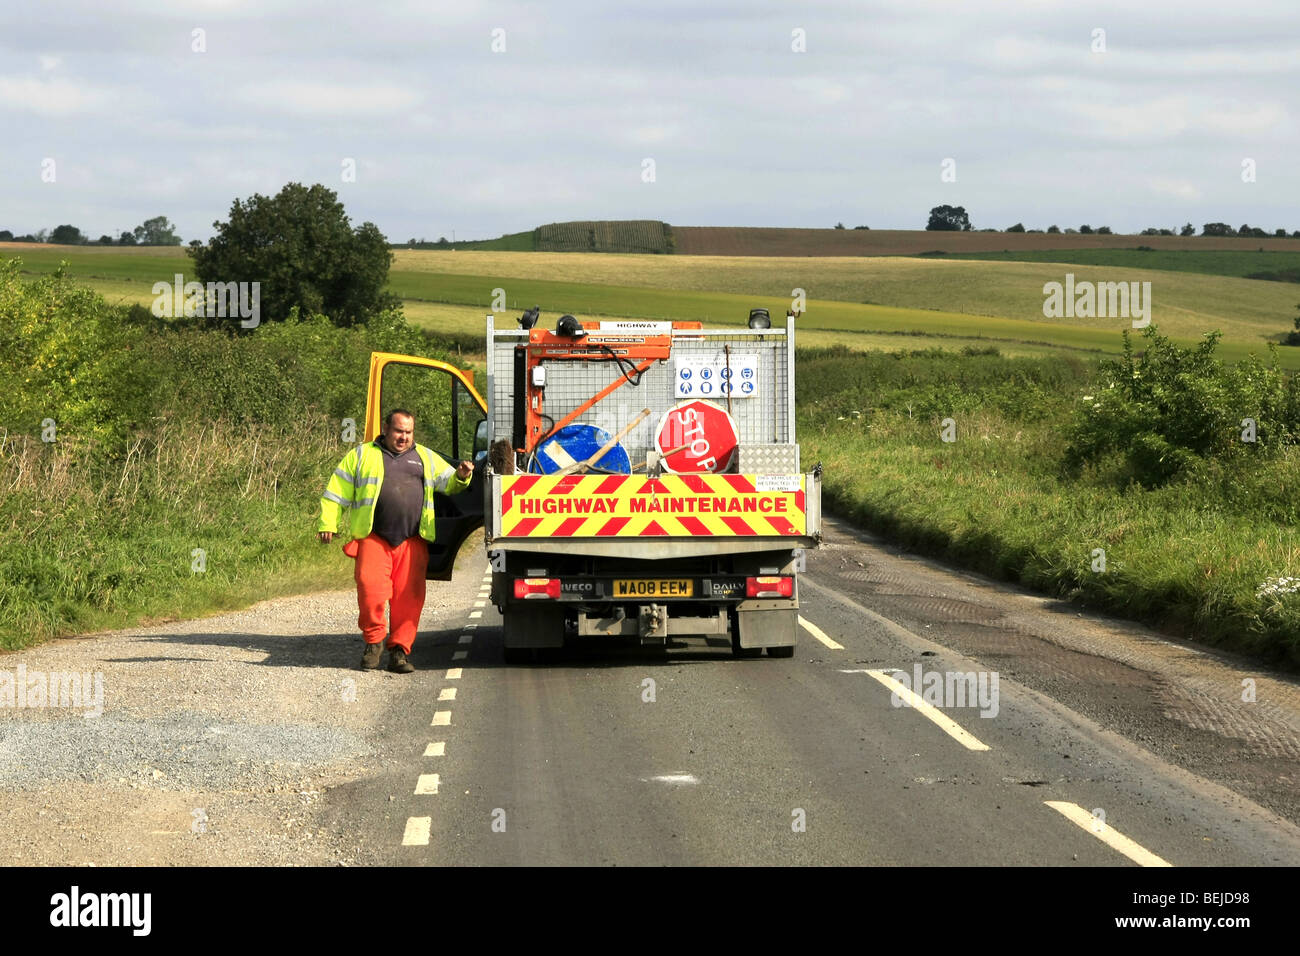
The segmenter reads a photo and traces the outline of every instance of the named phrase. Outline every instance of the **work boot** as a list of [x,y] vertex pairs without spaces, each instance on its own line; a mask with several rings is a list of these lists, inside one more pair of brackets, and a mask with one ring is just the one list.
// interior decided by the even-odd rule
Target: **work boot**
[[362,670],[369,670],[378,669],[380,665],[383,648],[383,642],[376,642],[372,643],[367,643],[365,649],[360,666]]
[[397,673],[412,673],[415,669],[409,661],[405,652],[399,647],[394,646],[389,649],[389,671]]

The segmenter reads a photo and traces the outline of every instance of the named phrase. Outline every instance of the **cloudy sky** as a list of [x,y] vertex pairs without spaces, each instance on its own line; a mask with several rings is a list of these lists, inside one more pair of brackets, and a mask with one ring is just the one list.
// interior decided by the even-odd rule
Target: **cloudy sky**
[[[287,182],[323,183],[338,192],[354,222],[373,220],[394,242],[416,237],[484,238],[569,219],[655,218],[681,225],[853,226],[921,228],[934,204],[964,205],[976,227],[1108,224],[1117,231],[1214,221],[1300,230],[1300,4],[1295,0],[1184,0],[1174,3],[931,0],[823,2],[707,0],[498,2],[222,0],[187,1],[9,0],[0,8],[0,226],[19,234],[70,222],[93,236],[119,233],[156,214],[169,216],[185,239],[208,237],[235,197],[273,193]],[[942,181],[944,159],[954,160],[956,182]],[[1244,161],[1253,160],[1255,182],[1243,182]],[[343,181],[347,160],[355,161],[355,182]]]

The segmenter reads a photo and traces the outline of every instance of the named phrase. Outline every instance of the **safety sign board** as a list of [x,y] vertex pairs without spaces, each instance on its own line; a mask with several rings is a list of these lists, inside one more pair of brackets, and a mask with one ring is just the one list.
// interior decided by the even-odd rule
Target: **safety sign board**
[[733,352],[729,354],[719,353],[711,357],[691,356],[675,356],[675,397],[680,398],[750,398],[758,396],[759,358],[757,354],[740,354]]
[[657,479],[631,475],[501,476],[500,524],[502,536],[514,538],[548,538],[777,536],[794,537],[805,535],[807,526],[804,476],[797,476],[790,490],[759,491],[755,475],[700,475],[665,475]]

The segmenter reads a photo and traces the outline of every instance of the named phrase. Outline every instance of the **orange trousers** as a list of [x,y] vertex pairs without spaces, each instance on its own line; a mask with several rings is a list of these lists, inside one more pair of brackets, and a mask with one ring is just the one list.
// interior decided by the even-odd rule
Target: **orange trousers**
[[[358,542],[355,570],[360,614],[359,625],[367,644],[383,642],[388,629],[388,648],[397,647],[409,654],[417,632],[426,592],[426,572],[428,561],[427,543],[419,536],[411,537],[395,548],[375,533]],[[385,628],[385,603],[390,605],[391,627]]]

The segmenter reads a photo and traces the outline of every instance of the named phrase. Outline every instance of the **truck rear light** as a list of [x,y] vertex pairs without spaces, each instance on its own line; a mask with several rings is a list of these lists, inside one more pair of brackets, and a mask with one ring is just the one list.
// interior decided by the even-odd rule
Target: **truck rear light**
[[789,576],[760,576],[746,578],[746,598],[776,598],[780,597],[789,598],[793,597],[793,578]]
[[524,578],[514,580],[514,595],[516,599],[559,599],[561,592],[561,580],[557,578]]

